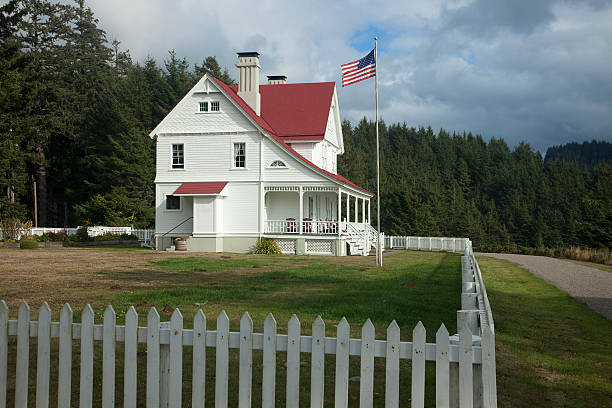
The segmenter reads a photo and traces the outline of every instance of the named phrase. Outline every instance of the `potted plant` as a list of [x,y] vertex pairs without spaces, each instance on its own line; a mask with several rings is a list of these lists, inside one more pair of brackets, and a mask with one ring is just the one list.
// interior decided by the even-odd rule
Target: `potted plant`
[[174,241],[175,250],[178,251],[187,251],[187,247],[186,240],[182,237],[177,237]]

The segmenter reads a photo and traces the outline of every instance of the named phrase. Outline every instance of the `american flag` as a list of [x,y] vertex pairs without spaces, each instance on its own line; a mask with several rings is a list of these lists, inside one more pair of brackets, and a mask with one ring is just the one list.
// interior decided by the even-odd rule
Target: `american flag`
[[342,75],[342,87],[376,76],[376,63],[374,53],[374,49],[371,52],[361,59],[341,65]]

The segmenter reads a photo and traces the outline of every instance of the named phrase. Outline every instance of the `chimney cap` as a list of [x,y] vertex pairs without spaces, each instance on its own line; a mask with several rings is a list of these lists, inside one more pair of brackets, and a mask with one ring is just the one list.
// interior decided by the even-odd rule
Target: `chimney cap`
[[287,78],[287,76],[283,75],[268,75],[267,78],[269,80],[286,80]]
[[253,52],[238,52],[238,57],[259,57],[260,54],[257,52],[251,51]]

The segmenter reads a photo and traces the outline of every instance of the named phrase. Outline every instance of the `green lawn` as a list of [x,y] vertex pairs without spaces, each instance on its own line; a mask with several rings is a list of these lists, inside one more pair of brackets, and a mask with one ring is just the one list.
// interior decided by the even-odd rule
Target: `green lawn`
[[496,332],[497,381],[500,406],[509,407],[612,407],[612,322],[590,310],[587,306],[542,280],[531,275],[527,270],[505,261],[479,256],[479,264],[483,273],[494,315]]

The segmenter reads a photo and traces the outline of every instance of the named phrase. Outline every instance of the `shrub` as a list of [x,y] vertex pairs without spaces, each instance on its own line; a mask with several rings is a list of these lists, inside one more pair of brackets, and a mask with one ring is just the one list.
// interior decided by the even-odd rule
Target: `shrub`
[[34,238],[39,242],[48,242],[52,241],[52,240],[49,233],[44,233],[40,236],[35,235]]
[[257,243],[255,247],[254,254],[265,254],[269,255],[276,254],[281,254],[281,251],[276,242],[272,239],[265,238],[261,238]]
[[59,231],[61,232],[54,233],[52,232],[48,233],[48,237],[49,236],[51,241],[69,241],[70,238],[69,237],[68,233],[65,231]]
[[21,240],[20,243],[20,249],[37,249],[38,247],[38,242],[33,240]]
[[82,227],[78,227],[76,234],[73,236],[75,241],[80,242],[86,242],[90,240],[90,238],[88,234],[88,230],[86,226],[80,226]]
[[0,220],[0,227],[4,239],[14,239],[14,240],[26,237],[30,234],[30,230],[32,226],[32,221],[23,222],[16,218],[8,218],[6,219]]

